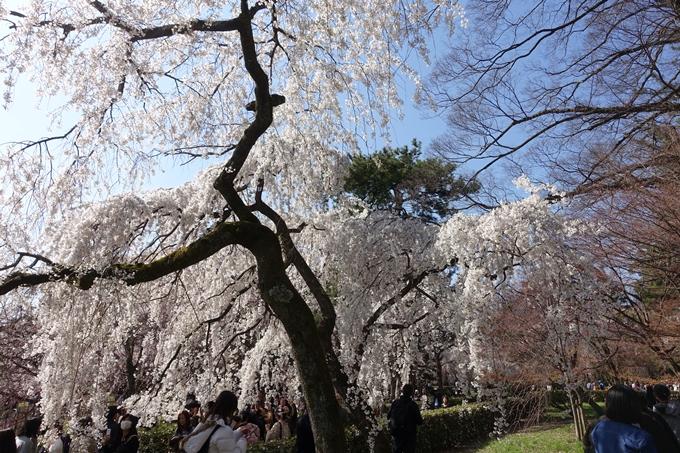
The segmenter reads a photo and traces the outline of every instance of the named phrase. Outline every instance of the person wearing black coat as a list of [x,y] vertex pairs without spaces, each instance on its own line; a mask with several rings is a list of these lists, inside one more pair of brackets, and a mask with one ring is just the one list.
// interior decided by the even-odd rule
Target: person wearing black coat
[[646,395],[642,393],[638,393],[640,400],[640,404],[642,411],[642,417],[639,422],[641,428],[649,433],[652,437],[658,453],[680,453],[680,445],[671,428],[661,415],[648,409]]
[[297,425],[296,432],[295,451],[298,453],[316,453],[312,429],[308,414],[304,414],[299,420]]
[[[125,414],[121,419],[119,437],[116,442],[106,442],[99,452],[104,453],[137,453],[139,448],[139,443],[136,426],[137,418],[129,414]],[[115,450],[110,447],[110,445],[117,445]]]
[[394,453],[415,453],[416,443],[417,426],[422,424],[423,420],[417,404],[412,400],[413,390],[413,386],[409,384],[405,384],[402,389],[402,395],[392,403],[386,418],[390,419],[395,411],[396,407],[406,408],[406,425],[403,431],[398,435],[394,435]]
[[657,402],[656,397],[655,399],[653,391],[653,387],[651,384],[646,386],[646,403],[648,410],[652,410],[654,406]]

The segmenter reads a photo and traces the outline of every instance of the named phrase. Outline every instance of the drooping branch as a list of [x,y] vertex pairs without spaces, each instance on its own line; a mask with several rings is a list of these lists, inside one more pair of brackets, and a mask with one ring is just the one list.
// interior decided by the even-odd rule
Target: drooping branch
[[429,313],[426,312],[409,322],[395,323],[374,323],[372,327],[377,328],[393,330],[400,330],[407,329],[417,323],[421,321],[427,317]]
[[[156,396],[161,389],[161,384],[169,369],[179,356],[182,349],[187,340],[188,340],[205,325],[211,326],[210,325],[221,321],[231,310],[236,299],[251,289],[253,285],[249,284],[243,287],[239,290],[230,299],[226,307],[222,308],[221,312],[215,317],[203,321],[197,324],[190,332],[185,335],[183,339],[178,345],[157,379]],[[255,269],[255,266],[251,266],[239,275],[236,279],[237,281],[244,277],[246,274],[253,273]],[[234,286],[235,282],[227,286],[229,287]]]
[[195,264],[213,255],[228,245],[237,244],[243,244],[252,238],[253,231],[238,223],[224,223],[218,225],[214,230],[185,247],[176,250],[157,260],[147,263],[123,263],[113,264],[100,270],[55,265],[53,270],[42,273],[17,272],[11,274],[0,283],[0,296],[20,287],[35,286],[49,282],[58,281],[64,281],[73,284],[79,288],[85,290],[91,288],[96,278],[122,281],[129,285],[134,285],[155,280]]
[[[364,323],[362,330],[363,341],[358,342],[356,350],[357,357],[362,357],[371,332],[380,318],[386,311],[397,303],[401,299],[409,294],[413,290],[428,276],[446,270],[449,266],[448,264],[441,269],[430,269],[423,271],[417,275],[407,279],[406,284],[399,290],[398,294],[383,302]],[[355,371],[359,371],[360,361],[355,362]]]
[[228,348],[233,344],[234,340],[255,330],[260,324],[264,318],[258,318],[252,325],[247,327],[244,329],[233,334],[231,338],[227,341],[222,349],[218,354],[220,356],[224,356]]

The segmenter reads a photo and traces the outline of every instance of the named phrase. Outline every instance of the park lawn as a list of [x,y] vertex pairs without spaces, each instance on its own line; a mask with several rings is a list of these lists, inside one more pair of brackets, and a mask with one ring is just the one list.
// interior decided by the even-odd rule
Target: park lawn
[[[551,406],[546,408],[540,420],[547,421],[571,420],[572,416],[571,412],[566,412],[562,410]],[[588,404],[583,404],[584,415],[587,420],[592,420],[598,418],[596,411]],[[604,403],[598,403],[598,404],[604,411]]]
[[535,453],[582,453],[583,449],[582,443],[576,439],[573,424],[544,429],[536,428],[530,432],[513,433],[499,439],[490,440],[483,443],[466,451],[470,453],[524,453],[528,452]]

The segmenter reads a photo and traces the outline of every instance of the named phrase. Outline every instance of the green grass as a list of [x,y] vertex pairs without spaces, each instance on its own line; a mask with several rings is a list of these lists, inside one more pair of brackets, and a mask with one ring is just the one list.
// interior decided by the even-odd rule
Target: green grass
[[[572,416],[571,412],[566,413],[562,410],[551,406],[546,408],[540,420],[547,421],[572,420]],[[584,414],[586,420],[592,420],[598,418],[596,411],[588,404],[583,404]],[[604,403],[598,403],[602,408],[604,411]]]
[[[583,404],[585,419],[590,420],[598,418],[598,416],[594,409],[588,404]],[[604,403],[598,403],[598,404],[604,411]]]
[[529,452],[534,453],[581,453],[583,449],[582,443],[576,439],[573,424],[537,431],[511,434],[497,440],[490,440],[468,450],[467,451],[471,453],[523,453]]

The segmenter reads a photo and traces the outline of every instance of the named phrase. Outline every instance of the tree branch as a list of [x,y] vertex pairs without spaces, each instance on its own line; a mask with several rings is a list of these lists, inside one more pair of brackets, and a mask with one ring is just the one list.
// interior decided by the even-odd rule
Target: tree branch
[[11,291],[20,287],[28,287],[55,281],[64,281],[72,284],[84,290],[90,289],[97,278],[122,281],[131,286],[141,283],[152,281],[195,264],[211,256],[226,246],[235,244],[244,245],[256,240],[254,236],[259,234],[256,227],[238,223],[224,223],[218,224],[214,230],[190,244],[150,263],[122,264],[113,264],[101,270],[54,266],[59,268],[49,272],[32,274],[25,272],[12,273],[0,283],[0,295],[4,295]]

